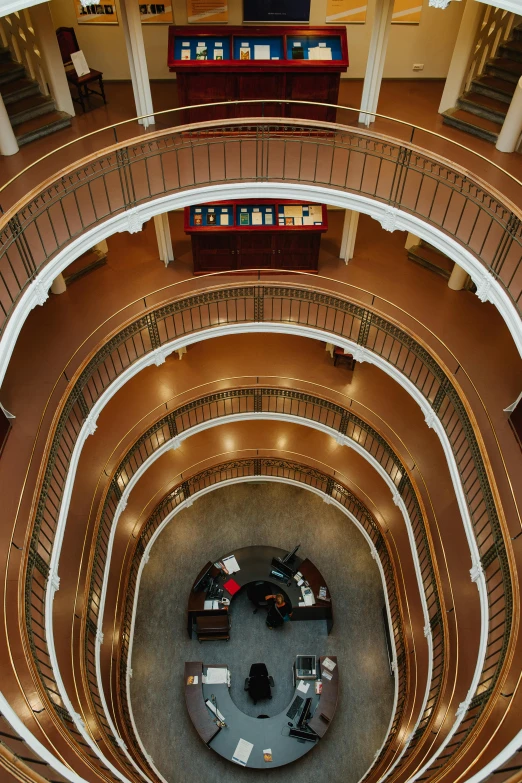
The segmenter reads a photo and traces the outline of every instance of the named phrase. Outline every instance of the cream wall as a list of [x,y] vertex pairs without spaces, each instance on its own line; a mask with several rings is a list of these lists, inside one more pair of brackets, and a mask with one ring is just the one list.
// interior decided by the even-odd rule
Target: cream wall
[[[384,73],[384,78],[444,78],[447,74],[450,60],[462,13],[463,2],[453,2],[444,10],[428,7],[428,0],[423,0],[423,8],[420,25],[392,25]],[[96,26],[80,25],[76,23],[73,0],[51,0],[50,7],[56,27],[62,26],[75,27],[78,40],[90,66],[104,72],[104,78],[110,80],[130,79],[123,30],[121,26],[100,25]],[[367,23],[347,25],[350,66],[345,78],[363,78],[369,46],[374,10],[374,0],[369,0]],[[150,79],[163,79],[174,78],[166,66],[167,51],[168,25],[144,25],[143,29]],[[311,0],[310,25],[323,26],[326,14],[326,0]],[[229,25],[242,25],[242,0],[229,0]],[[174,8],[175,24],[182,25],[187,23],[186,0],[171,0]],[[424,71],[412,71],[412,63],[424,63]]]

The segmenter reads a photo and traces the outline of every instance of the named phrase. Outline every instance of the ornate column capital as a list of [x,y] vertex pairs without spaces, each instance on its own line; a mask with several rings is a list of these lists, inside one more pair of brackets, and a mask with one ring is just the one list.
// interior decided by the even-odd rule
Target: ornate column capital
[[132,234],[132,233],[136,233],[141,231],[143,227],[143,219],[139,211],[139,210],[135,209],[128,210],[124,215],[124,222],[122,226],[119,230],[119,234],[127,231]]
[[426,638],[431,637],[432,633],[431,626],[428,622],[424,627],[424,635]]
[[472,567],[470,570],[471,581],[475,583],[478,582],[481,577],[484,573],[482,564],[480,560],[472,560]]
[[384,209],[384,214],[378,219],[383,229],[390,232],[394,232],[398,228],[397,223],[398,211],[392,207],[386,206]]
[[97,428],[98,413],[94,413],[91,411],[86,418],[84,423],[86,427],[87,431],[89,435],[93,435]]
[[484,270],[472,278],[477,288],[476,295],[481,302],[491,301],[490,293],[494,282],[494,278],[490,273]]
[[425,422],[430,429],[435,429],[435,424],[438,419],[437,415],[433,409],[429,408],[424,411]]
[[170,446],[171,450],[175,450],[179,448],[181,444],[181,440],[178,434],[171,439]]
[[54,599],[54,594],[59,590],[60,586],[60,578],[56,572],[50,572],[49,577],[49,582],[51,589],[52,596]]
[[38,305],[42,306],[46,302],[49,297],[50,284],[45,282],[41,280],[38,280],[32,283],[33,297],[33,307]]
[[101,629],[99,627],[96,632],[96,641],[97,645],[101,646],[103,643],[104,639],[104,635]]
[[395,489],[392,494],[392,498],[395,505],[399,507],[400,506],[401,498],[400,494],[399,494],[398,490]]

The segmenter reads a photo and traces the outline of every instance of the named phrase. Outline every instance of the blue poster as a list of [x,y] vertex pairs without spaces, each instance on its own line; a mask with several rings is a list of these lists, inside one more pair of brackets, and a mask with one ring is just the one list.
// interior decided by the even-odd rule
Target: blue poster
[[264,23],[271,22],[290,23],[294,22],[305,23],[309,23],[310,9],[310,0],[243,0],[243,22],[260,22]]

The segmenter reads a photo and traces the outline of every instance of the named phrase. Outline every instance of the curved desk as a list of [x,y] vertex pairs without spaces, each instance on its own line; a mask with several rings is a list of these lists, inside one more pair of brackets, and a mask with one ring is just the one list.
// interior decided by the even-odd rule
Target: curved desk
[[[300,607],[298,603],[301,597],[301,591],[294,579],[289,580],[291,585],[270,577],[272,558],[285,557],[286,551],[278,548],[267,546],[251,546],[238,549],[223,556],[234,555],[241,569],[231,576],[242,588],[251,582],[264,581],[272,585],[275,592],[281,591],[287,594],[293,606],[292,621],[325,619],[329,635],[333,627],[333,612],[332,601],[318,599],[319,588],[323,586],[327,588],[327,596],[331,597],[326,582],[317,568],[310,560],[295,557],[295,568],[301,572],[313,591],[315,602],[312,606]],[[227,609],[204,610],[204,606],[206,595],[204,591],[194,592],[193,589],[200,579],[211,566],[210,575],[216,577],[221,573],[208,561],[199,574],[192,586],[188,602],[187,627],[189,638],[192,638],[193,627],[196,617],[217,615],[226,613]],[[225,576],[220,579],[220,585],[230,577]]]
[[[196,730],[205,744],[226,759],[231,761],[240,738],[254,744],[246,767],[269,769],[291,763],[309,752],[325,734],[334,716],[337,704],[339,677],[338,666],[336,665],[329,679],[322,677],[322,694],[315,695],[315,681],[310,679],[310,688],[306,695],[296,690],[289,705],[278,715],[265,719],[259,719],[245,714],[231,700],[228,684],[208,685],[202,683],[202,676],[208,667],[199,662],[186,662],[185,667],[185,693],[187,709]],[[291,722],[286,713],[297,694],[304,698],[312,697],[312,717],[307,724],[317,736],[316,742],[305,741],[289,736],[289,721],[296,725],[297,717]],[[223,716],[227,725],[223,729],[216,725],[213,715],[204,702],[215,695],[219,711]],[[273,762],[265,762],[263,756],[264,749],[271,749]],[[189,677],[198,676],[198,684],[189,684]],[[329,656],[330,660],[338,664],[336,656]],[[319,658],[322,673],[324,657]]]

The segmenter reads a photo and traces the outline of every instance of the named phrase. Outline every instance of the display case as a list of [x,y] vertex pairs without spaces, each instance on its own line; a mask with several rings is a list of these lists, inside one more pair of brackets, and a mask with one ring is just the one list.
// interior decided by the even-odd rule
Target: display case
[[[168,67],[177,74],[179,105],[186,106],[224,101],[241,101],[255,98],[265,102],[262,108],[264,115],[273,116],[300,117],[319,120],[335,121],[335,108],[320,106],[293,106],[278,102],[288,100],[337,104],[340,76],[348,67],[348,55],[346,27],[228,27],[217,31],[215,27],[182,27],[170,26],[169,31],[168,54]],[[259,106],[235,106],[230,104],[212,109],[185,111],[183,119],[188,122],[258,115],[262,113]]]
[[184,212],[185,232],[191,236],[193,257],[194,274],[222,271],[244,271],[250,269],[301,271],[317,272],[321,237],[328,227],[326,206],[301,201],[281,201],[265,199],[260,200],[226,201],[186,207]]

